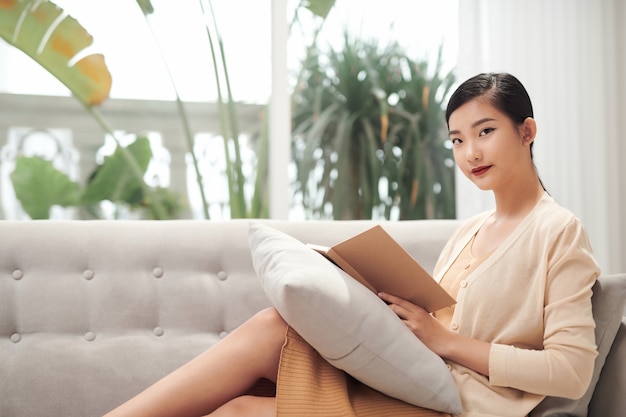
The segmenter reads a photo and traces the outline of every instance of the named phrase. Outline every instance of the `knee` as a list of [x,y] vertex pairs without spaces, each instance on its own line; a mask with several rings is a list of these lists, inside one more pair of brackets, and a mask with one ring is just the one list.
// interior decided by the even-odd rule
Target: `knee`
[[275,308],[271,307],[260,311],[253,316],[252,321],[262,328],[267,335],[271,334],[276,336],[277,338],[284,339],[287,324],[278,311]]
[[[270,349],[280,352],[284,343],[288,324],[285,321],[275,308],[267,308],[255,314],[251,320],[252,324],[254,328],[253,332],[259,347],[264,346],[268,347]],[[263,335],[262,339],[258,339],[258,335]]]

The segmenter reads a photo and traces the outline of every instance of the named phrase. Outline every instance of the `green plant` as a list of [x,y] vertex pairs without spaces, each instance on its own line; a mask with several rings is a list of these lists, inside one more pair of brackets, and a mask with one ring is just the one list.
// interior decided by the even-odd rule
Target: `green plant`
[[[141,169],[131,153],[121,147],[112,130],[95,107],[108,98],[111,82],[111,78],[101,55],[90,55],[82,59],[74,66],[69,65],[71,58],[92,42],[91,36],[76,20],[68,16],[55,26],[63,11],[52,2],[31,0],[6,4],[0,13],[0,35],[10,44],[22,50],[60,80],[86,108],[103,128],[108,133],[118,142],[118,146],[135,177],[142,185],[142,193],[145,197],[155,218],[165,218],[177,204],[172,204],[172,195],[165,199],[163,189],[152,189],[143,182]],[[237,104],[232,94],[223,44],[220,33],[210,0],[198,0],[202,11],[212,19],[205,24],[218,90],[218,106],[227,167],[226,172],[229,187],[231,217],[267,217],[268,211],[266,178],[269,142],[267,124],[263,123],[257,139],[256,177],[248,182],[253,184],[254,192],[250,202],[244,192],[246,179],[242,170],[240,139],[236,108]],[[176,92],[176,102],[189,151],[191,155],[201,196],[205,218],[209,219],[208,206],[197,158],[193,148],[194,139],[185,106],[176,89],[176,84],[170,73],[170,78]],[[305,9],[322,19],[316,31],[317,35],[325,18],[336,0],[301,0],[296,8],[292,24],[296,22],[299,11]],[[158,48],[159,44],[157,35],[150,25],[149,17],[155,10],[150,0],[135,0],[145,17]],[[52,36],[40,53],[38,49],[45,32],[51,32]],[[29,186],[44,186],[45,178],[32,182]],[[29,169],[31,164],[19,164],[20,169]],[[164,64],[168,67],[166,56],[162,55]],[[13,185],[18,188],[27,185],[18,183]],[[56,198],[50,198],[49,204],[53,205]],[[25,193],[18,192],[18,198]]]
[[[244,193],[246,178],[242,170],[243,164],[237,115],[237,104],[233,96],[224,46],[217,19],[213,9],[211,0],[198,0],[201,12],[210,18],[205,24],[205,31],[209,44],[217,91],[217,99],[226,165],[226,174],[229,192],[230,214],[231,218],[251,217],[256,218],[268,216],[267,165],[269,161],[269,136],[267,122],[266,116],[256,137],[257,155],[255,177],[252,181],[254,191],[250,200]],[[170,79],[175,91],[179,115],[185,131],[187,143],[193,159],[203,202],[205,218],[209,218],[202,180],[193,149],[193,139],[184,105],[176,88],[176,83],[171,74],[166,56],[161,52],[163,61],[170,74]],[[336,0],[300,0],[296,8],[290,27],[297,23],[300,10],[307,10],[319,18],[320,22],[314,32],[314,43],[327,16]],[[149,16],[156,12],[150,0],[137,0],[158,48],[159,40],[155,30],[151,26]],[[268,106],[266,114],[270,111]]]
[[317,47],[303,63],[304,75],[298,89],[293,94],[292,116],[293,132],[293,153],[297,168],[296,187],[309,218],[359,219],[376,217],[390,219],[455,218],[454,177],[451,150],[446,145],[447,138],[442,104],[454,80],[452,72],[441,77],[440,59],[431,75],[426,62],[413,60],[396,42],[381,48],[375,40],[365,41],[354,39],[345,33],[343,49],[324,52]]
[[[17,159],[15,169],[11,175],[16,195],[26,213],[33,219],[49,219],[51,206],[56,205],[64,207],[76,207],[84,209],[93,217],[100,218],[100,202],[108,201],[125,206],[133,210],[141,210],[148,219],[176,218],[183,208],[180,197],[168,190],[160,187],[151,188],[149,193],[145,193],[145,188],[137,178],[127,162],[124,153],[129,153],[137,163],[141,172],[145,174],[152,155],[149,140],[145,137],[140,137],[126,147],[118,147],[113,154],[104,158],[104,162],[95,168],[84,187],[72,180],[65,174],[54,167],[51,162],[37,156],[30,157],[22,156]],[[159,212],[155,211],[153,207],[160,207]]]
[[[116,202],[122,202],[132,207],[143,207],[147,212],[149,218],[161,219],[170,218],[179,211],[180,203],[172,203],[180,197],[163,189],[150,187],[143,180],[147,162],[138,160],[138,156],[146,155],[146,151],[139,154],[132,152],[133,147],[123,147],[113,130],[99,112],[96,107],[108,98],[111,84],[111,76],[101,54],[90,54],[73,63],[73,58],[92,43],[92,37],[71,15],[60,19],[64,12],[51,1],[4,1],[0,15],[0,37],[29,56],[65,85],[96,121],[117,143],[117,149],[113,159],[121,171],[108,169],[112,162],[96,168],[97,174],[92,176],[93,181],[88,184],[84,195],[79,198],[79,184],[71,185],[70,180],[54,167],[51,162],[37,158],[19,157],[16,163],[16,171],[11,175],[16,194],[26,212],[33,218],[47,218],[51,205],[94,205],[95,195]],[[132,190],[131,194],[118,193],[128,188]],[[135,147],[146,147],[140,140]]]

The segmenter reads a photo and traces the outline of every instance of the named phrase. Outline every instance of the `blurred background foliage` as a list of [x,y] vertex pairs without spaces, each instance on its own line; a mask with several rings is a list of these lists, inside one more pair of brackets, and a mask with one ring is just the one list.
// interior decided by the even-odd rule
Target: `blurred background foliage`
[[[319,46],[318,36],[336,0],[300,0],[289,27],[300,23],[299,15],[305,11],[315,17],[313,27],[306,28],[312,35],[305,57],[297,71],[292,98],[292,154],[295,167],[294,198],[303,206],[306,218],[360,219],[375,218],[396,219],[455,218],[454,170],[443,117],[443,103],[454,80],[452,73],[441,74],[440,60],[431,70],[427,61],[410,57],[397,42],[382,46],[374,39],[366,40],[344,35],[342,48]],[[152,154],[146,138],[139,133],[134,144],[122,146],[113,129],[98,111],[98,105],[108,98],[112,78],[101,55],[88,55],[73,65],[67,65],[74,54],[92,43],[92,38],[79,22],[68,15],[53,31],[44,49],[37,46],[43,33],[50,29],[64,11],[49,0],[14,2],[0,13],[0,35],[5,41],[26,53],[62,82],[117,144],[116,152],[95,168],[84,185],[76,183],[55,168],[51,162],[21,156],[11,177],[16,194],[26,212],[33,218],[47,218],[53,205],[82,207],[93,217],[100,217],[98,206],[101,201],[109,201],[139,212],[142,218],[158,219],[177,218],[187,203],[185,197],[165,188],[147,186],[143,177]],[[268,217],[267,167],[271,140],[266,122],[262,122],[254,139],[256,158],[251,175],[243,173],[237,115],[237,102],[232,95],[225,52],[218,24],[220,20],[213,12],[210,0],[198,0],[202,11],[208,16],[205,31],[210,47],[210,51],[192,51],[212,56],[218,92],[218,104],[229,193],[230,217]],[[209,218],[203,185],[213,179],[202,178],[194,152],[194,140],[184,103],[176,91],[177,108],[200,189],[205,218]],[[150,27],[150,15],[158,12],[149,0],[136,0]],[[244,184],[253,184],[253,193],[245,195]],[[35,14],[48,17],[34,26]],[[159,45],[159,35],[151,29],[154,42]],[[59,45],[69,46],[71,50],[57,50]],[[163,56],[163,65],[168,66],[167,57]],[[18,34],[19,21],[24,22]]]
[[293,131],[293,155],[297,168],[296,187],[309,218],[358,219],[380,218],[393,219],[455,218],[454,167],[443,112],[444,101],[454,81],[452,72],[441,75],[440,59],[433,70],[429,69],[427,61],[417,60],[407,54],[397,42],[382,46],[375,39],[365,40],[352,37],[346,32],[342,48],[337,49],[316,47],[302,64],[303,75],[293,94],[292,109]]

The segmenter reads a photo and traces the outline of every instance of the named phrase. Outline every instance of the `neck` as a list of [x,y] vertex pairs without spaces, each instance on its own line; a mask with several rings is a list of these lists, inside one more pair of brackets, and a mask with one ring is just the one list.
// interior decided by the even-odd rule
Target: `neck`
[[545,192],[540,182],[538,176],[535,181],[525,181],[514,186],[510,186],[505,190],[494,190],[494,194],[496,206],[495,215],[495,220],[505,220],[519,217],[523,217],[530,212]]

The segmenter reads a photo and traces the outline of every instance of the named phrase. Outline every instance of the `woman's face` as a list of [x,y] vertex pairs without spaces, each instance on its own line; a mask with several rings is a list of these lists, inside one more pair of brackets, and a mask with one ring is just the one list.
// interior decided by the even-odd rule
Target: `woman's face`
[[452,142],[455,162],[464,174],[482,190],[497,190],[502,187],[508,187],[515,186],[516,182],[528,174],[527,169],[533,169],[529,148],[535,136],[534,120],[528,118],[522,126],[516,126],[508,116],[500,111],[483,98],[476,98],[464,104],[451,114],[448,122],[449,128],[449,135]]

